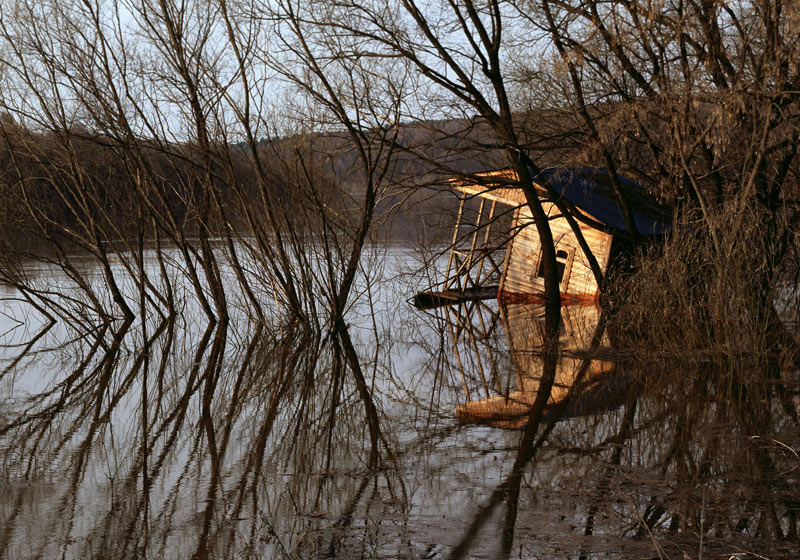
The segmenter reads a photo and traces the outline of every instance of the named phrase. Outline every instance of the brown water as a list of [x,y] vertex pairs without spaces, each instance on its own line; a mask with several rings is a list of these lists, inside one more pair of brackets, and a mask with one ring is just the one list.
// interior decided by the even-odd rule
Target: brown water
[[797,518],[800,511],[799,377],[796,368],[669,359],[648,364],[612,350],[615,341],[606,334],[597,353],[586,353],[601,313],[595,306],[563,309],[562,356],[548,411],[535,439],[536,452],[518,479],[511,474],[539,382],[540,308],[523,305],[500,307],[495,300],[421,313],[403,302],[419,285],[399,272],[415,268],[410,252],[390,248],[347,317],[381,422],[380,467],[369,468],[369,434],[364,405],[350,371],[340,368],[324,333],[289,323],[276,311],[265,324],[256,325],[243,300],[235,303],[230,324],[209,323],[180,281],[172,284],[180,313],[163,318],[153,308],[131,320],[100,324],[79,302],[80,297],[58,269],[38,266],[29,276],[58,296],[38,310],[8,287],[1,292],[0,347],[0,558],[449,558],[800,558]]

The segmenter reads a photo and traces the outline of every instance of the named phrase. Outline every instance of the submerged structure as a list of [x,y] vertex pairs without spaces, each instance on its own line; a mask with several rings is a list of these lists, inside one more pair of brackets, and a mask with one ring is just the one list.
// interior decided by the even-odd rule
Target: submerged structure
[[[418,293],[414,302],[419,308],[452,303],[465,299],[477,299],[496,296],[501,300],[534,301],[544,292],[544,281],[541,268],[542,246],[523,192],[513,171],[502,170],[479,175],[473,180],[453,179],[450,186],[461,194],[461,204],[456,223],[445,279],[440,287]],[[628,235],[625,214],[619,205],[612,179],[607,170],[595,168],[547,169],[537,177],[536,186],[554,238],[562,298],[571,301],[591,301],[597,297],[599,288],[586,255],[578,242],[577,228],[604,274],[616,254],[625,250]],[[661,204],[642,187],[633,181],[618,175],[617,185],[631,208],[633,222],[639,234],[652,236],[664,234],[670,227],[670,209]],[[510,229],[502,244],[492,243],[491,229],[498,214],[498,204],[512,213]],[[464,222],[464,207],[468,200],[477,197],[480,202],[477,217],[469,223]]]

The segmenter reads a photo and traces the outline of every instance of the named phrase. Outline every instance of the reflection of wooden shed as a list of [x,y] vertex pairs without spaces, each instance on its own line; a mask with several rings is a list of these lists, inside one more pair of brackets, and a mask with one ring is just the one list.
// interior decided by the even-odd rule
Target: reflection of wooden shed
[[[510,354],[516,387],[497,395],[478,400],[468,399],[467,403],[456,408],[456,415],[461,421],[488,424],[503,428],[521,428],[527,421],[529,412],[536,399],[543,371],[543,363],[540,355],[544,331],[544,308],[540,305],[513,303],[501,306],[501,315]],[[548,405],[559,404],[575,387],[576,378],[584,363],[585,352],[589,350],[593,336],[599,320],[600,308],[595,305],[564,305],[562,309],[562,324],[560,337],[561,355],[557,364],[555,381],[550,394]],[[613,363],[599,359],[592,359],[588,362],[579,393],[584,393],[613,369]]]
[[[473,180],[455,179],[451,181],[452,188],[462,194],[462,206],[469,197],[479,197],[481,204],[477,220],[472,226],[474,235],[468,247],[457,247],[458,240],[464,238],[460,212],[453,240],[453,246],[443,291],[429,293],[431,301],[442,303],[455,300],[461,296],[483,297],[490,291],[502,298],[525,299],[544,293],[544,283],[540,268],[541,244],[522,190],[516,184],[516,175],[511,171],[505,170],[480,175]],[[582,168],[578,169],[552,169],[543,171],[537,180],[550,185],[550,191],[537,183],[537,188],[554,237],[561,291],[569,299],[592,299],[598,295],[598,286],[587,259],[570,224],[558,207],[552,193],[559,194],[557,201],[574,217],[579,229],[603,272],[615,254],[625,246],[626,225],[623,212],[618,205],[609,174],[605,169]],[[624,195],[631,207],[636,228],[642,235],[659,235],[669,229],[669,210],[661,205],[640,186],[631,180],[618,176]],[[489,228],[497,203],[514,208],[511,229],[500,271],[494,248],[488,248],[479,242],[481,238],[489,239],[489,235],[479,236],[477,228]],[[499,285],[487,286],[483,276],[474,274],[474,270],[492,270],[493,266],[499,273]],[[481,216],[485,205],[484,201],[491,201],[491,210],[488,221]],[[491,255],[495,259],[486,267],[482,261]],[[443,295],[445,299],[441,302],[435,298]]]

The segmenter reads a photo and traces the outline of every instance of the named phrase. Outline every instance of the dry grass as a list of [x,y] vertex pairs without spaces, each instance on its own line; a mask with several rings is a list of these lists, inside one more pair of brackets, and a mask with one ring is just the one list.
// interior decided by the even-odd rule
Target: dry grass
[[715,217],[716,240],[707,224],[691,215],[680,218],[663,246],[634,257],[634,273],[613,277],[609,296],[615,309],[614,322],[621,347],[631,349],[677,356],[689,361],[693,360],[745,364],[772,360],[786,341],[783,326],[775,310],[776,285],[784,254],[794,253],[781,247],[778,228],[750,209],[740,212],[731,211]]

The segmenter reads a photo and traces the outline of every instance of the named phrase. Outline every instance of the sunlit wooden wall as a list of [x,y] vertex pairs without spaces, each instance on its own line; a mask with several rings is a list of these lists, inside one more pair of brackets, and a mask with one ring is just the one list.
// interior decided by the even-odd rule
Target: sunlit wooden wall
[[[522,206],[516,210],[513,222],[516,231],[508,250],[500,290],[507,294],[542,294],[544,287],[543,278],[538,276],[541,253],[541,244],[528,207]],[[561,216],[557,207],[551,203],[543,203],[545,211],[550,218],[550,225],[556,245],[556,251],[561,253],[560,260],[564,268],[561,286],[561,293],[585,296],[596,296],[598,287],[588,262],[567,220]],[[580,224],[583,235],[596,258],[602,271],[607,268],[613,236]]]

